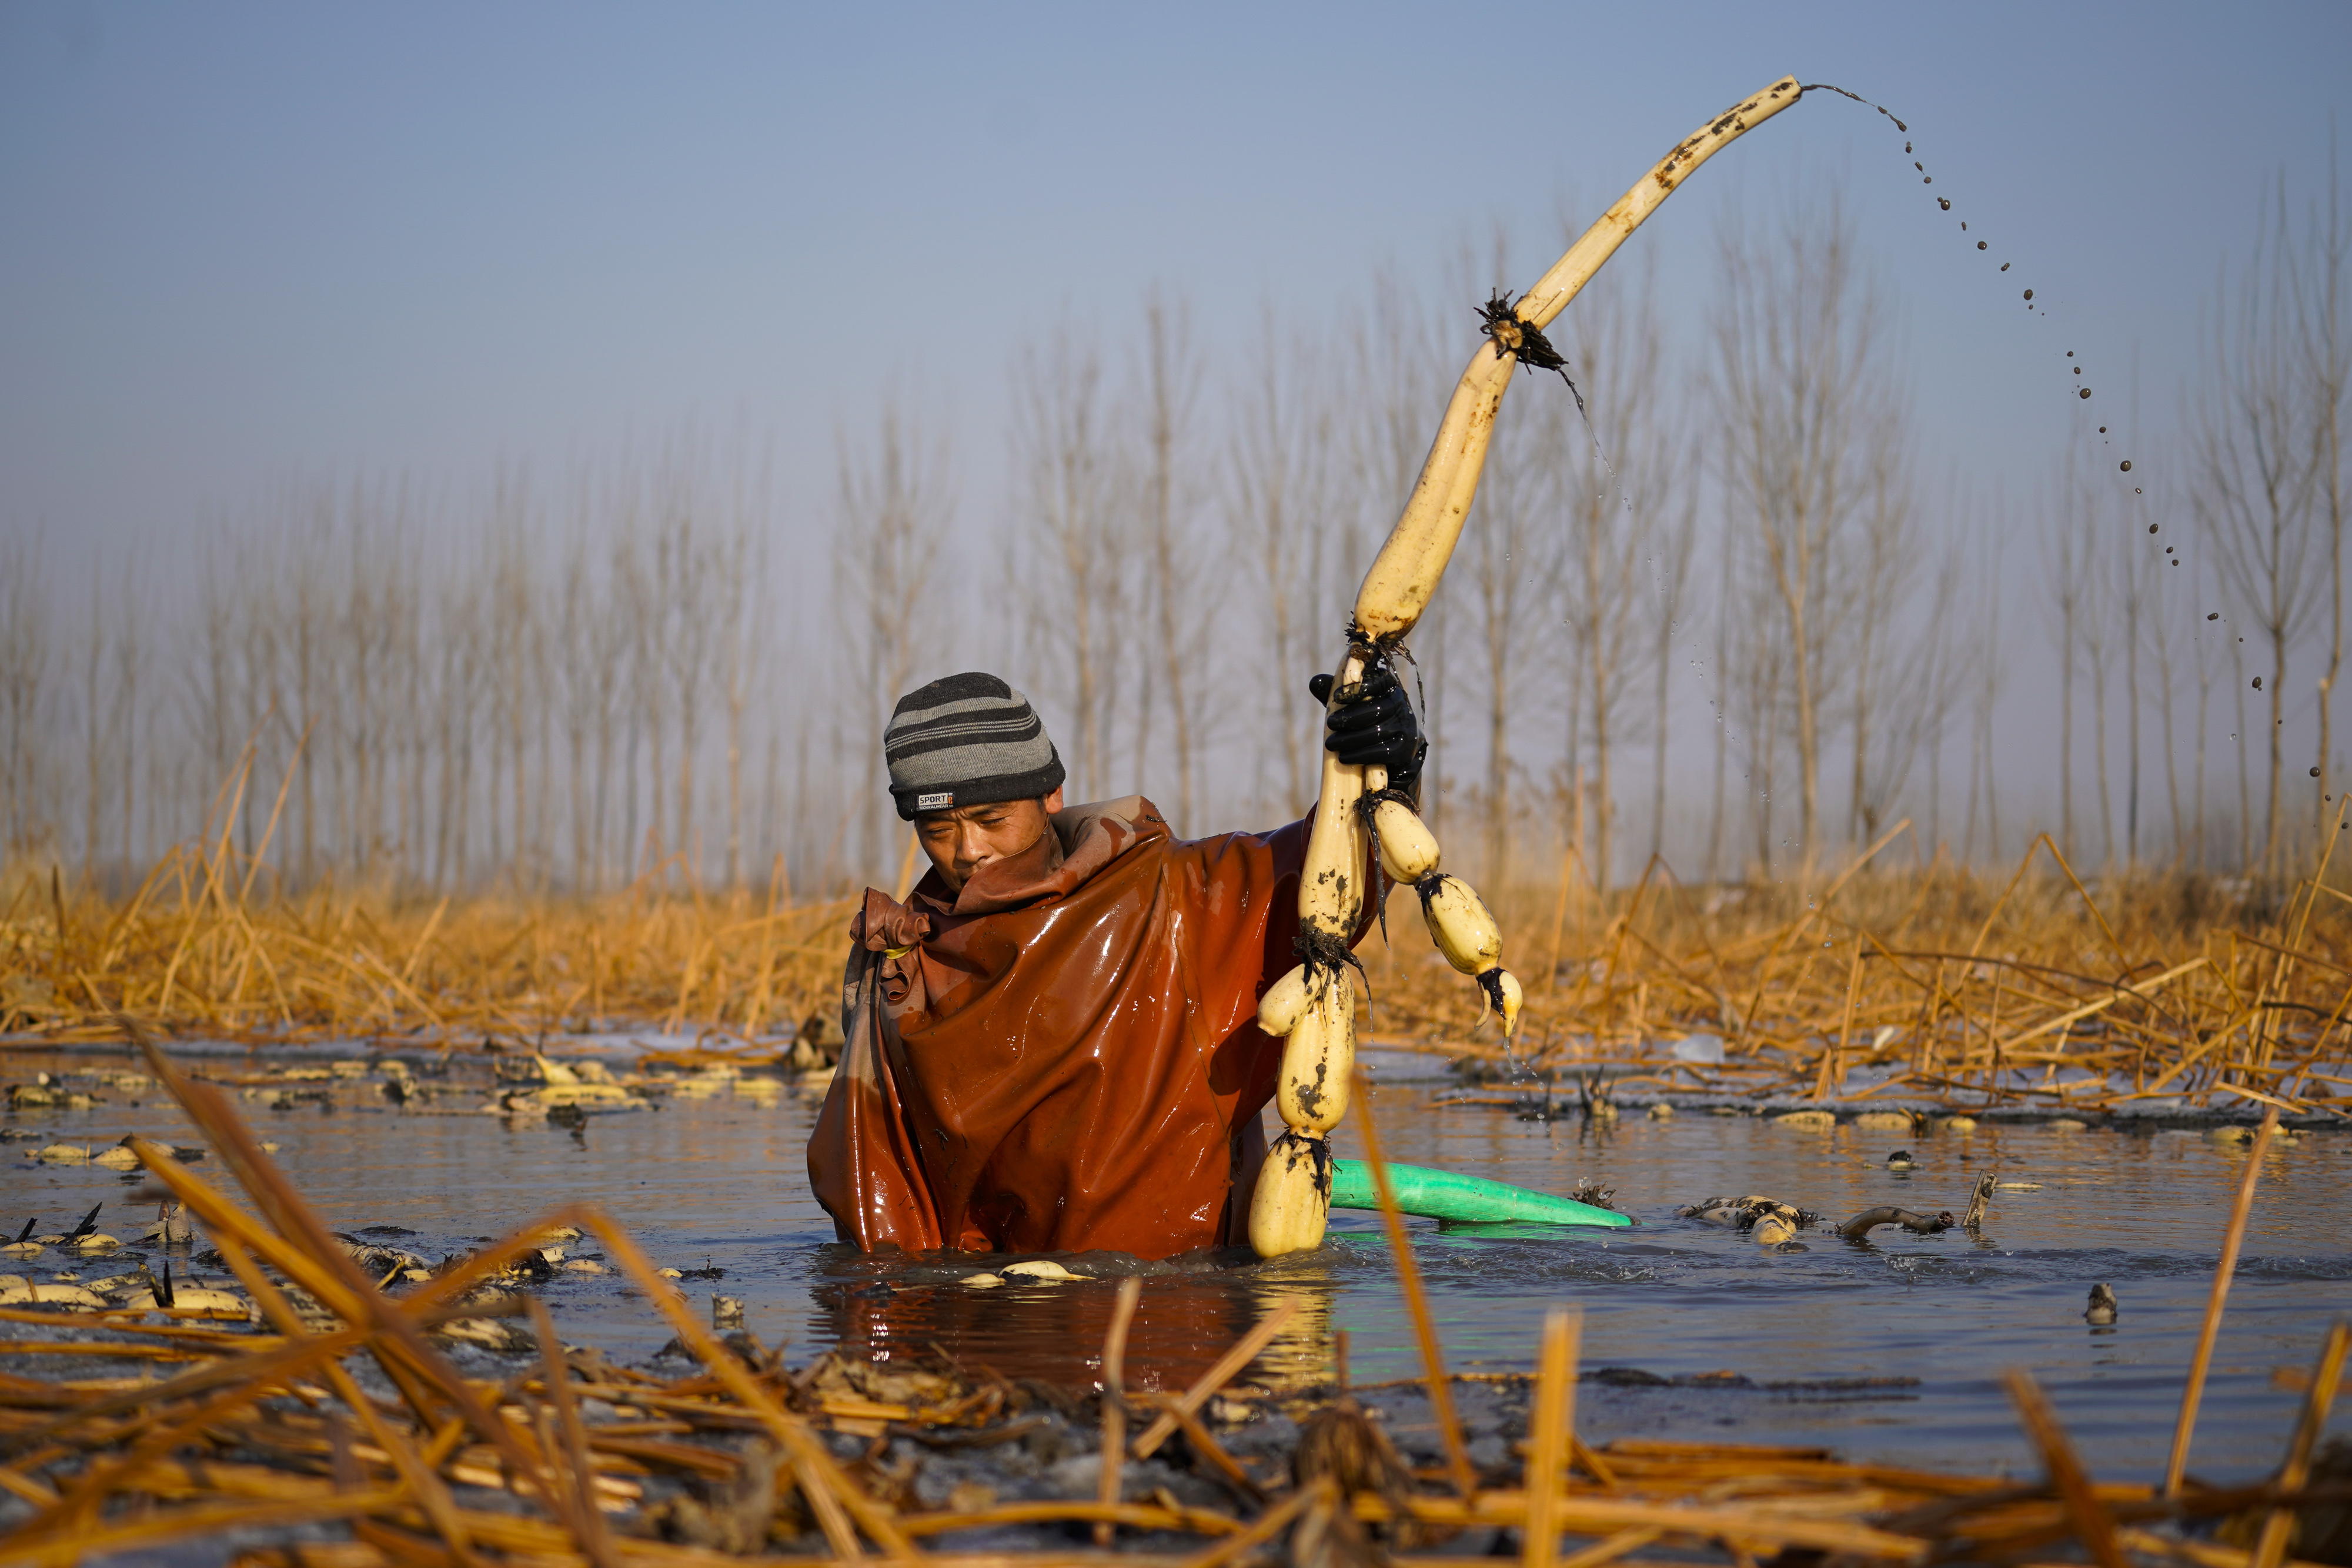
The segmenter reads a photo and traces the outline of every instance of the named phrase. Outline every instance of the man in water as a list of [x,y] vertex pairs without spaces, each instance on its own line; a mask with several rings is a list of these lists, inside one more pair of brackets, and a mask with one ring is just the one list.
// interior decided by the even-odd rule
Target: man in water
[[[932,867],[903,905],[871,888],[851,926],[841,1064],[809,1143],[811,1184],[845,1239],[865,1249],[1119,1250],[1154,1259],[1245,1239],[1249,1195],[1265,1147],[1258,1116],[1274,1092],[1283,1043],[1256,1028],[1256,1001],[1296,962],[1297,883],[1312,817],[1274,831],[1181,841],[1142,796],[1066,808],[1063,764],[1027,699],[993,675],[973,673],[937,680],[900,699],[885,735],[891,792]],[[1326,747],[1343,761],[1385,765],[1393,788],[1414,791],[1424,747],[1402,687],[1382,668],[1328,716]],[[1310,685],[1327,701],[1328,675]]]

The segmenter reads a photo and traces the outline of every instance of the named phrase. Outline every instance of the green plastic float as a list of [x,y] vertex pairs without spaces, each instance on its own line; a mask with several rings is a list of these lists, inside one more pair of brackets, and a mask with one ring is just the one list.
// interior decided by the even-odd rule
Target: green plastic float
[[[1397,1207],[1402,1213],[1460,1222],[1533,1221],[1557,1224],[1623,1228],[1633,1223],[1628,1216],[1612,1210],[1527,1188],[1444,1170],[1391,1163],[1387,1167]],[[1331,1204],[1336,1207],[1376,1209],[1381,1206],[1370,1166],[1362,1161],[1333,1160]]]

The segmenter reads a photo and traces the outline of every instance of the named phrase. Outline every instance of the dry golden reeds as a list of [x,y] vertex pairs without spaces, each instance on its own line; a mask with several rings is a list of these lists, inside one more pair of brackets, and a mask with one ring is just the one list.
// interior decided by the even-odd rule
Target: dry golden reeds
[[[1613,900],[1520,886],[1497,902],[1507,928],[1557,927],[1559,958],[1528,983],[1520,1055],[1537,1071],[1621,1071],[1633,1090],[1850,1097],[1848,1071],[1874,1068],[1869,1095],[2070,1112],[2112,1112],[2137,1100],[2242,1101],[2303,1114],[2352,1113],[2352,1066],[2344,1034],[2352,988],[2352,898],[2331,883],[2325,852],[2305,878],[2275,890],[2159,875],[2084,883],[2045,835],[2005,878],[1946,864],[1890,866],[1898,829],[1834,878],[1766,886],[1684,887],[1662,862]],[[450,1048],[590,1030],[643,1029],[785,1047],[804,1025],[821,1034],[834,1008],[850,903],[769,904],[747,892],[681,892],[656,877],[602,896],[487,894],[427,901],[331,888],[283,895],[226,836],[174,850],[129,898],[110,902],[44,870],[0,888],[0,1026],[56,1041],[118,1039],[117,1012],[166,1036],[249,1041],[393,1040]],[[1372,985],[1371,1040],[1466,1060],[1502,1060],[1503,1043],[1419,945],[1374,936],[1362,949]],[[1722,1039],[1724,1061],[1660,1067],[1665,1044],[1697,1032]]]
[[[2176,1097],[2194,1106],[2236,1098],[2304,1115],[2352,1113],[2352,1057],[2344,1034],[2352,981],[2352,900],[2328,883],[2326,857],[2267,906],[2259,886],[2226,901],[2211,883],[2159,876],[2084,884],[2045,835],[2005,880],[1940,863],[1899,871],[1864,861],[1820,884],[1762,888],[1683,888],[1660,862],[1614,905],[1563,914],[1562,957],[1548,979],[1532,985],[1520,1050],[1526,1066],[1564,1073],[1617,1068],[1630,1088],[1753,1096],[1878,1097],[2109,1113],[2136,1101]],[[1493,1035],[1464,1037],[1472,1019],[1436,966],[1381,954],[1369,965],[1385,1042],[1501,1061],[1505,1051]],[[1722,1039],[1723,1062],[1660,1064],[1664,1043],[1700,1032]],[[1556,912],[1529,889],[1506,907],[1506,923],[1526,926]],[[1867,1090],[1845,1089],[1848,1072],[1875,1068]]]

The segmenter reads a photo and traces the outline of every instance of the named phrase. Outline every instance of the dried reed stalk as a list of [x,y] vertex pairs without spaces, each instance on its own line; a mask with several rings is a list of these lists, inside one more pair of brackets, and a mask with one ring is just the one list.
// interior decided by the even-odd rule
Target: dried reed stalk
[[1427,1300],[1421,1281],[1417,1261],[1395,1199],[1387,1165],[1381,1153],[1368,1080],[1360,1063],[1350,1069],[1360,1127],[1402,1292],[1405,1297],[1423,1364],[1425,1384],[1457,1492],[1466,1500],[1476,1493],[1476,1478],[1467,1456]]
[[[2279,1488],[2289,1492],[2299,1490],[2307,1482],[2311,1455],[2324,1429],[2345,1364],[2348,1341],[2352,1343],[2352,1323],[2339,1319],[2329,1330],[2278,1478]],[[2268,1512],[2252,1558],[2252,1568],[2279,1568],[2295,1521],[2293,1510],[2281,1506]]]
[[[1130,1275],[1120,1281],[1102,1354],[1098,1501],[1107,1508],[1118,1503],[1125,1451],[1125,1353],[1128,1335],[1141,1290],[1141,1278]],[[1096,1524],[1092,1538],[1097,1547],[1109,1547],[1116,1532],[1113,1524],[1108,1519]]]
[[1148,1427],[1133,1446],[1132,1454],[1139,1460],[1148,1458],[1177,1427],[1183,1416],[1195,1413],[1271,1343],[1300,1309],[1297,1297],[1285,1297],[1181,1396],[1166,1406],[1163,1413]]
[[1567,1464],[1573,1428],[1573,1399],[1581,1314],[1557,1308],[1547,1315],[1539,1354],[1538,1384],[1525,1486],[1529,1501],[1523,1555],[1527,1568],[1553,1568],[1558,1556],[1559,1529],[1556,1521],[1561,1489],[1567,1480]]
[[2164,1490],[2167,1496],[2179,1496],[2204,1384],[2263,1161],[2270,1151],[2279,1115],[2274,1107],[2266,1113],[2248,1154],[2248,1161],[2234,1197],[2197,1344],[2189,1368],[2167,1466]]

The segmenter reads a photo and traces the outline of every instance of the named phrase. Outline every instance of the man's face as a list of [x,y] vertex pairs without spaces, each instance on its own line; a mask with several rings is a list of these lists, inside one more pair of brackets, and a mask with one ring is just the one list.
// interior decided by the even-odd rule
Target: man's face
[[1063,791],[1058,789],[1044,799],[973,805],[918,816],[914,824],[919,842],[952,893],[960,894],[966,882],[983,864],[1020,854],[1034,846],[1048,830],[1048,816],[1063,810]]

